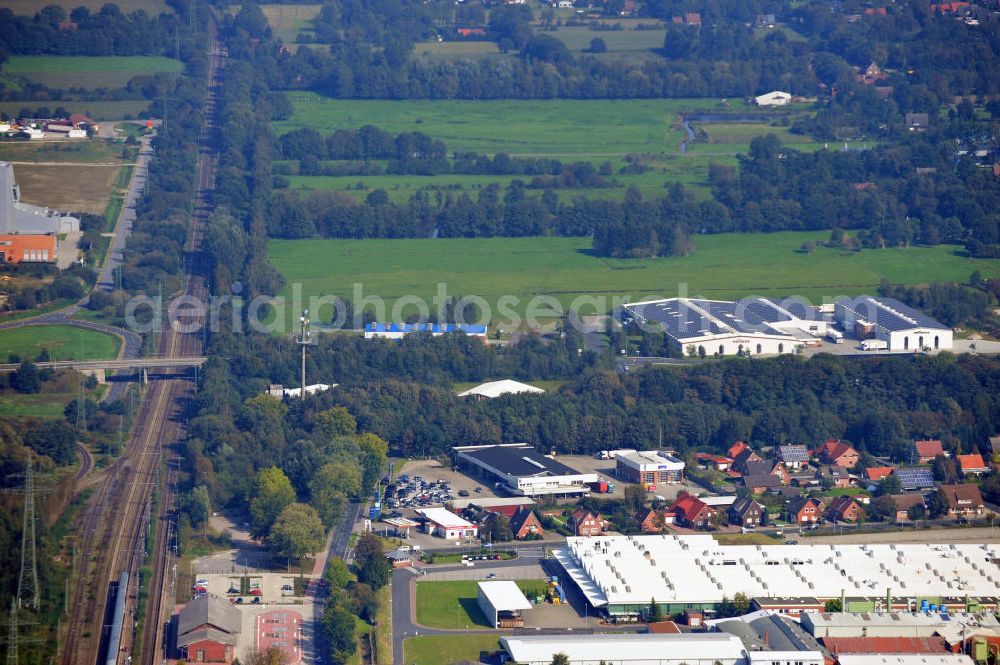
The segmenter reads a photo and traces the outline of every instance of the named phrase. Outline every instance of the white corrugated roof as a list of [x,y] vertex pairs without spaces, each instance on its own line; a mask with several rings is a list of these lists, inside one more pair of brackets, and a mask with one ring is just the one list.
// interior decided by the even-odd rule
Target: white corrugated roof
[[500,638],[501,644],[516,663],[550,663],[556,653],[565,653],[571,663],[579,662],[596,663],[602,660],[615,663],[625,663],[631,661],[661,660],[668,655],[671,662],[680,662],[686,659],[698,662],[726,661],[741,658],[744,651],[743,645],[738,637],[722,633],[688,634],[637,634],[617,635],[607,633],[590,635],[506,636]]
[[511,581],[487,581],[478,583],[479,587],[495,609],[499,611],[511,611],[531,609],[532,605],[523,594],[515,582]]
[[883,596],[887,589],[904,597],[947,596],[996,597],[999,583],[994,560],[1000,556],[1000,545],[994,544],[823,544],[724,546],[708,535],[684,535],[667,534],[643,536],[602,536],[590,538],[569,537],[556,556],[594,604],[647,604],[651,596],[662,602],[719,602],[737,588],[751,597],[803,597],[836,598],[843,592],[850,596]]
[[489,398],[495,398],[505,394],[530,393],[544,393],[546,390],[512,380],[506,379],[481,384],[458,394],[459,397],[474,396],[479,396]]
[[445,528],[475,528],[474,524],[443,508],[437,507],[430,507],[432,508],[419,509],[415,512],[422,515],[431,521]]

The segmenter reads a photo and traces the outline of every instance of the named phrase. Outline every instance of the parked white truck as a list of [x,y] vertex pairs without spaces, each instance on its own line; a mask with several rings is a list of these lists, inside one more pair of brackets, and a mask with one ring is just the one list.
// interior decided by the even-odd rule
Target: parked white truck
[[888,342],[884,340],[873,339],[862,340],[860,347],[862,351],[883,350],[888,350]]

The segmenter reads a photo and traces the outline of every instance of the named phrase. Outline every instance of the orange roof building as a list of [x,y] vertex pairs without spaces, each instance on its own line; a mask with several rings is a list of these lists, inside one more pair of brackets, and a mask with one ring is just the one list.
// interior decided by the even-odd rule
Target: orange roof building
[[54,262],[57,256],[56,249],[56,235],[0,235],[0,263],[45,262]]
[[865,475],[872,481],[877,482],[892,474],[894,470],[894,468],[890,466],[886,466],[882,467],[869,467],[865,469]]
[[980,454],[968,454],[966,455],[957,455],[957,460],[963,474],[980,474],[985,473],[990,469]]

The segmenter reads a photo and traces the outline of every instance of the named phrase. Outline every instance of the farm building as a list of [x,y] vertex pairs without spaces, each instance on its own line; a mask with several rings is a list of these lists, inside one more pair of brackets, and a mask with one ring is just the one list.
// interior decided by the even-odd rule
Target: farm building
[[668,614],[688,608],[714,610],[736,588],[752,597],[806,597],[820,600],[841,599],[843,594],[873,598],[869,605],[872,609],[885,600],[887,589],[894,593],[893,605],[917,608],[921,599],[960,596],[957,607],[965,607],[964,596],[984,605],[995,606],[1000,576],[992,562],[1000,553],[1000,545],[935,545],[911,544],[865,545],[785,545],[721,546],[709,535],[673,535],[569,537],[565,547],[556,550],[556,559],[593,607],[612,617],[637,617],[654,597]]
[[755,103],[759,106],[783,106],[789,104],[793,96],[789,93],[780,91],[773,91],[754,98]]
[[581,473],[549,457],[543,455],[526,443],[462,446],[453,448],[456,465],[492,481],[507,492],[517,496],[583,496],[589,493],[589,483],[598,483],[598,475],[594,473]]
[[627,482],[643,484],[678,483],[683,481],[685,463],[678,458],[656,451],[636,451],[615,456],[617,476]]
[[477,537],[478,526],[443,508],[431,507],[433,508],[417,509],[417,513],[425,518],[424,528],[427,533],[450,540],[454,540]]
[[634,320],[642,327],[652,330],[662,329],[678,352],[688,355],[793,354],[797,346],[827,332],[827,324],[816,310],[796,300],[776,301],[755,297],[733,302],[686,298],[673,298],[623,305],[621,315],[624,321]]
[[365,326],[364,335],[365,339],[381,338],[398,340],[410,334],[419,333],[428,333],[435,336],[452,333],[460,333],[485,339],[487,332],[487,325],[432,324],[428,323],[400,324],[370,323]]
[[514,581],[486,581],[478,583],[477,594],[477,603],[484,616],[496,628],[508,628],[523,627],[522,611],[531,609],[532,605]]
[[917,351],[926,349],[948,350],[952,348],[952,330],[943,324],[912,308],[892,298],[860,296],[854,298],[841,298],[836,301],[834,315],[844,330],[853,330],[860,339],[875,339],[887,342],[889,350]]
[[526,384],[511,380],[501,380],[484,383],[457,394],[460,397],[472,397],[479,400],[486,399],[491,399],[509,394],[530,393],[538,394],[546,392],[542,389]]

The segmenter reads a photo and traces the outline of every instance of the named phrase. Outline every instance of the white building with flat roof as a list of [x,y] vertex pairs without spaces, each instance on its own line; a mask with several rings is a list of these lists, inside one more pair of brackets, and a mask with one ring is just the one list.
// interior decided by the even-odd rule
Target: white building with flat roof
[[424,528],[427,533],[450,540],[457,540],[477,537],[478,526],[443,508],[437,507],[432,508],[416,509],[417,513],[425,518]]
[[643,484],[678,483],[683,481],[685,464],[681,459],[654,450],[652,451],[639,451],[615,455],[617,477],[629,482]]
[[910,653],[906,654],[839,654],[838,659],[839,665],[974,665],[973,661],[968,655],[951,653],[925,653],[917,654]]
[[740,591],[751,598],[806,597],[823,600],[862,597],[884,602],[888,592],[895,600],[919,609],[918,599],[944,597],[977,599],[985,606],[996,607],[1000,576],[995,562],[1000,558],[1000,544],[819,544],[731,546],[721,545],[709,535],[666,535],[569,537],[565,546],[554,551],[556,559],[591,604],[613,616],[638,616],[654,597],[667,613],[691,609],[714,609],[726,598]]
[[598,473],[582,473],[573,469],[551,457],[543,455],[526,443],[460,446],[453,448],[456,464],[464,470],[473,472],[502,487],[511,495],[533,497],[549,495],[554,496],[585,496],[590,492],[589,484],[598,482]]
[[739,637],[722,633],[640,634],[606,634],[578,635],[574,634],[550,635],[506,636],[500,638],[501,647],[512,662],[522,665],[550,665],[556,653],[566,653],[570,665],[597,665],[602,661],[619,665],[715,665],[746,665],[746,652]]
[[953,345],[953,333],[952,329],[921,312],[895,299],[881,297],[860,296],[853,298],[841,298],[836,301],[834,316],[845,330],[853,330],[860,339],[870,338],[886,341],[889,351],[950,350]]

